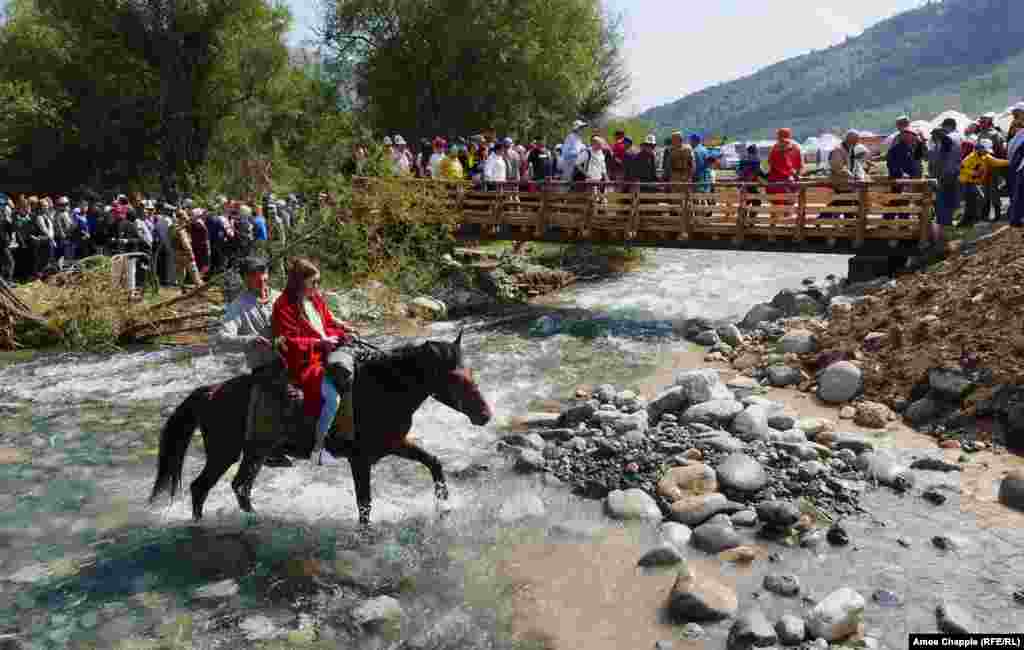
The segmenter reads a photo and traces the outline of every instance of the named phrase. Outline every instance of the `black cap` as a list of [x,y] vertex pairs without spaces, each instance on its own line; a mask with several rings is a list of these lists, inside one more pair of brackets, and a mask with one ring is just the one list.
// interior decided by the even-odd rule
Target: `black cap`
[[257,272],[264,272],[268,271],[269,265],[265,259],[255,256],[250,256],[240,260],[240,273],[245,274]]

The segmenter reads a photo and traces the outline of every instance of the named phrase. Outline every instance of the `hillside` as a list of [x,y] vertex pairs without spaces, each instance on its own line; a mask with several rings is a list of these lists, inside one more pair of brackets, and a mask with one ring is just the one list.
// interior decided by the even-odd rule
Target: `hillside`
[[1001,109],[1024,96],[1024,78],[1018,73],[1024,63],[1024,22],[1011,20],[1011,0],[946,0],[908,11],[881,22],[841,44],[774,64],[742,79],[720,84],[642,113],[639,117],[655,123],[662,134],[672,129],[695,130],[738,138],[772,138],[777,127],[790,126],[799,140],[824,132],[856,127],[876,131],[890,130],[894,116],[905,112],[915,117],[930,117],[948,108],[970,114]]

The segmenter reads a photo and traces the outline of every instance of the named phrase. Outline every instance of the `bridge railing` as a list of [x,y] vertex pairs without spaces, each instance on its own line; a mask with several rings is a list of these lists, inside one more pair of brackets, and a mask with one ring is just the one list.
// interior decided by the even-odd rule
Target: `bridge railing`
[[[404,182],[445,191],[449,205],[456,211],[460,229],[470,229],[483,238],[499,236],[514,239],[539,238],[556,229],[571,238],[616,241],[715,240],[729,238],[738,243],[755,239],[828,242],[829,247],[842,240],[859,249],[865,240],[918,241],[923,248],[930,243],[933,208],[932,188],[935,181],[912,179],[853,182],[838,192],[828,182],[808,181],[780,184],[727,181],[712,184],[678,183],[569,183],[558,181],[539,183],[504,183],[481,186],[466,182],[422,179],[400,179]],[[375,179],[357,179],[357,186],[373,183]]]

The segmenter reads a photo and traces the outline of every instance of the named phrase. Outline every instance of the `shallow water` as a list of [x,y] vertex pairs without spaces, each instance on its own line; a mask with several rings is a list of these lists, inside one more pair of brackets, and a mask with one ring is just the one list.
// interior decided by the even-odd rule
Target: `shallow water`
[[[134,351],[109,357],[48,356],[0,367],[0,639],[17,638],[26,647],[384,647],[436,625],[450,648],[511,647],[510,605],[522,601],[513,588],[530,583],[528,569],[516,577],[501,561],[517,557],[514,549],[572,548],[583,563],[610,551],[589,537],[620,533],[601,516],[600,504],[581,501],[537,479],[514,478],[493,446],[513,417],[571,396],[579,384],[653,389],[672,359],[686,358],[691,346],[674,335],[672,325],[689,316],[739,317],[749,306],[807,278],[844,273],[844,257],[655,251],[646,267],[624,278],[572,288],[550,306],[555,315],[571,313],[577,324],[551,336],[531,336],[526,322],[493,327],[477,320],[465,335],[466,356],[495,411],[495,422],[481,429],[437,403],[428,402],[414,419],[414,435],[441,459],[452,476],[452,512],[439,522],[428,472],[422,467],[394,459],[382,461],[373,473],[375,539],[356,536],[354,496],[348,467],[315,468],[301,462],[291,469],[264,469],[253,492],[257,516],[240,514],[229,485],[233,467],[210,494],[202,527],[190,526],[187,497],[149,509],[145,502],[153,480],[158,429],[170,411],[196,386],[222,381],[242,370],[241,358],[213,355],[203,348]],[[945,592],[974,611],[985,629],[1009,631],[1024,624],[1022,609],[1012,603],[1012,566],[1022,539],[1018,530],[978,531],[957,507],[955,494],[941,507],[882,489],[866,495],[865,503],[887,527],[860,520],[846,524],[858,549],[780,550],[780,564],[757,563],[750,574],[736,576],[742,603],[749,603],[764,571],[792,570],[816,597],[847,584],[869,597],[875,589],[891,589],[906,598],[904,607],[889,609],[868,603],[867,633],[902,648],[908,631],[933,631],[935,596]],[[395,594],[407,609],[402,630],[356,631],[344,613],[364,597]],[[582,597],[558,592],[567,581],[549,580],[548,606],[601,617]],[[511,524],[516,506],[529,507],[532,494],[542,497],[548,514],[529,523]],[[936,551],[927,540],[939,533],[962,536],[968,543],[956,553]],[[184,483],[189,483],[202,467],[202,444],[197,436],[186,461]],[[651,540],[649,529],[632,530],[615,553],[631,553]],[[771,612],[799,611],[799,604],[766,597],[758,601]],[[428,337],[453,338],[459,324],[433,325]],[[679,628],[647,624],[644,633],[670,639]],[[623,647],[597,637],[587,647]],[[537,630],[558,647],[558,631]],[[587,310],[591,326],[579,326],[579,309]],[[912,543],[908,550],[894,542],[901,535]],[[725,626],[711,627],[713,636],[724,636]]]

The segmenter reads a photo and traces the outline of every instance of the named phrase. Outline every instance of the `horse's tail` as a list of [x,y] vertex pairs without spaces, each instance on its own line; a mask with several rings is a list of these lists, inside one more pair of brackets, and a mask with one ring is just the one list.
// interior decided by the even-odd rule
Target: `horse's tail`
[[172,500],[180,487],[184,460],[193,434],[199,423],[199,409],[205,401],[209,399],[209,387],[201,387],[192,392],[185,401],[176,408],[162,429],[160,437],[157,475],[149,501],[151,505],[162,492],[169,491]]

